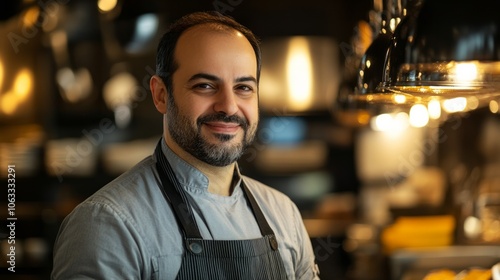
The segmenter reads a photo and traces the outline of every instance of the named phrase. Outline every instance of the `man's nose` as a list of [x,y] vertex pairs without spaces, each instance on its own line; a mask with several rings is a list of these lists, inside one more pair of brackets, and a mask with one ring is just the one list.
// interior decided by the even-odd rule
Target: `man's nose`
[[233,91],[233,89],[228,87],[224,87],[217,93],[216,98],[214,105],[214,110],[218,113],[222,113],[229,116],[236,114],[238,110],[238,106],[235,94]]

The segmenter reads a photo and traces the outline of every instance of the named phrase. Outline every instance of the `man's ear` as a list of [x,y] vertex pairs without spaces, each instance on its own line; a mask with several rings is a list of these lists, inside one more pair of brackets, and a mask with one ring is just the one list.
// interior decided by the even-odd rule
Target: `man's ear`
[[160,77],[156,75],[153,75],[150,80],[150,88],[152,95],[153,101],[156,108],[160,113],[165,114],[166,114],[167,106],[167,90],[165,85]]

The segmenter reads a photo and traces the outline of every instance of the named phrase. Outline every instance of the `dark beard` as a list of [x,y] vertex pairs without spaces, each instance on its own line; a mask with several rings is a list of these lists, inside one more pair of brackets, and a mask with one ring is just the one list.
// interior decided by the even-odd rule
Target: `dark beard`
[[[226,166],[231,164],[238,160],[243,154],[246,149],[252,142],[255,136],[255,129],[256,125],[250,126],[247,120],[235,115],[229,116],[222,114],[213,114],[201,116],[196,120],[196,128],[192,124],[185,116],[179,114],[179,110],[173,99],[169,95],[168,102],[167,115],[168,129],[170,134],[175,142],[186,151],[198,159],[211,165],[216,166]],[[229,146],[222,144],[212,144],[205,140],[201,134],[201,128],[204,123],[212,121],[220,121],[230,123],[237,123],[243,129],[244,133],[241,143]],[[221,142],[227,142],[233,139],[235,135],[225,134],[213,134]]]

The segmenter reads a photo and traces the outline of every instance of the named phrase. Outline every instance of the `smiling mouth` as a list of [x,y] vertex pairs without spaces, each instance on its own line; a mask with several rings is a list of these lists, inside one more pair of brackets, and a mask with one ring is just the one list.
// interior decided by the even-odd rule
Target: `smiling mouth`
[[239,130],[240,126],[238,123],[228,122],[207,122],[203,124],[206,125],[209,129],[215,133],[224,134],[232,134],[236,133]]

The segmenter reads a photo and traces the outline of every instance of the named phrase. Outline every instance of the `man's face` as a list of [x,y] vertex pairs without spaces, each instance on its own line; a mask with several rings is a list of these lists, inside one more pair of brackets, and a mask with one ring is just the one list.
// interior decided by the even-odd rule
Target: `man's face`
[[174,56],[178,67],[173,76],[173,100],[169,95],[167,110],[167,123],[168,131],[174,141],[182,148],[197,158],[209,164],[217,166],[226,166],[236,161],[243,153],[245,148],[253,141],[258,123],[258,87],[256,79],[257,65],[255,54],[253,48],[245,37],[237,31],[214,31],[204,26],[195,26],[187,31],[179,38]]

